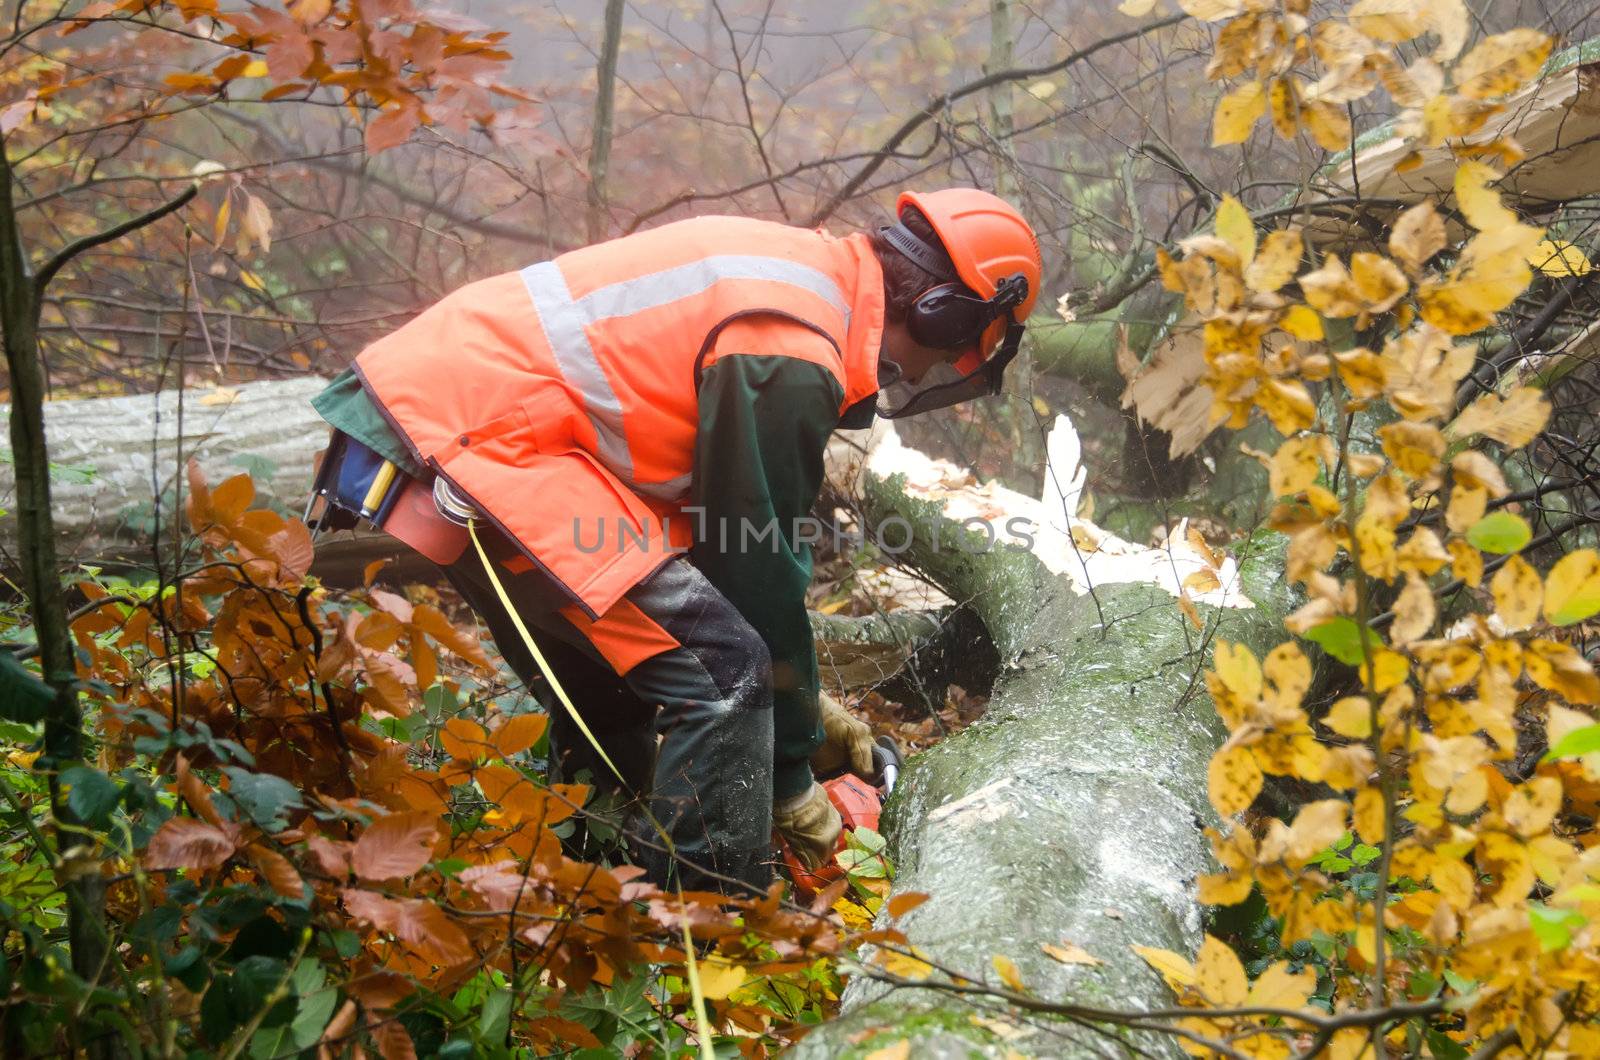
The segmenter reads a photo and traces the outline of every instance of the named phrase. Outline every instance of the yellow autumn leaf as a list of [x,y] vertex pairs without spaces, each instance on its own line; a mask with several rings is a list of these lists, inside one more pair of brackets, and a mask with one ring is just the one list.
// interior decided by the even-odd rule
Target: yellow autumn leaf
[[1486,455],[1476,450],[1468,449],[1458,454],[1450,461],[1454,480],[1469,488],[1483,489],[1489,497],[1498,498],[1506,495],[1509,491],[1502,472],[1498,465]]
[[1249,136],[1254,125],[1265,112],[1267,103],[1265,87],[1260,81],[1251,81],[1224,95],[1218,104],[1214,118],[1212,146],[1220,146],[1244,142]]
[[247,237],[259,246],[263,253],[270,251],[272,239],[271,234],[273,220],[269,209],[264,201],[258,197],[245,192],[246,208],[241,224],[242,230]]
[[1543,584],[1537,571],[1519,555],[1512,555],[1493,577],[1490,586],[1498,617],[1508,630],[1517,631],[1528,628],[1538,619],[1543,602]]
[[257,59],[247,63],[238,76],[248,78],[259,78],[268,76],[269,70],[267,62],[263,60]]
[[1453,539],[1446,545],[1451,555],[1452,574],[1469,587],[1476,588],[1481,584],[1483,569],[1482,553],[1463,539]]
[[1442,431],[1428,424],[1399,421],[1385,426],[1378,431],[1385,453],[1401,471],[1415,479],[1422,479],[1438,469],[1446,444]]
[[1341,378],[1354,397],[1362,399],[1374,397],[1383,392],[1386,380],[1385,370],[1382,359],[1365,347],[1356,347],[1349,350],[1339,351],[1334,354],[1334,361]]
[[1349,807],[1342,799],[1327,799],[1310,802],[1299,810],[1290,826],[1286,855],[1291,864],[1303,864],[1333,844],[1345,832]]
[[1424,578],[1415,573],[1407,573],[1405,585],[1394,604],[1395,619],[1390,631],[1391,638],[1395,644],[1403,646],[1426,636],[1433,626],[1436,615],[1436,607],[1432,591]]
[[1041,950],[1055,960],[1061,963],[1071,965],[1098,966],[1105,963],[1081,947],[1069,941],[1059,945],[1047,943],[1041,945]]
[[744,967],[711,954],[702,960],[698,969],[701,990],[705,997],[713,999],[726,999],[747,979],[747,973]]
[[1508,826],[1524,838],[1531,838],[1549,830],[1556,814],[1560,810],[1563,798],[1563,786],[1559,779],[1549,776],[1532,777],[1516,786],[1505,799],[1502,814]]
[[1421,34],[1424,28],[1423,7],[1414,0],[1360,0],[1349,9],[1347,17],[1358,30],[1369,37],[1389,43],[1403,43]]
[[1384,795],[1381,789],[1376,787],[1365,787],[1356,793],[1353,802],[1353,822],[1357,835],[1365,842],[1376,845],[1384,839],[1385,831],[1386,813]]
[[1290,972],[1287,961],[1270,965],[1251,985],[1244,1005],[1250,1007],[1301,1009],[1315,990],[1317,977],[1314,968],[1308,965],[1297,972]]
[[1119,12],[1132,17],[1141,17],[1148,14],[1155,7],[1157,0],[1125,0],[1116,8]]
[[1202,904],[1218,906],[1236,905],[1248,898],[1251,892],[1253,881],[1250,875],[1233,875],[1226,873],[1201,875],[1197,880],[1197,897]]
[[1555,625],[1569,625],[1588,618],[1600,611],[1600,556],[1594,549],[1582,548],[1570,552],[1555,563],[1547,575],[1544,592],[1544,613],[1546,620]]
[[1025,992],[1026,988],[1015,962],[1007,956],[997,954],[992,957],[991,962],[996,972],[1006,987],[1017,992]]
[[1529,257],[1529,264],[1546,275],[1561,277],[1580,277],[1588,274],[1593,268],[1582,249],[1569,242],[1544,239],[1538,243],[1536,251]]
[[875,1049],[866,1055],[864,1060],[909,1060],[911,1053],[911,1042],[906,1039],[902,1039],[889,1045]]
[[1371,733],[1372,708],[1370,703],[1366,698],[1359,696],[1348,696],[1335,701],[1322,721],[1331,731],[1350,739],[1365,740]]
[[1473,272],[1453,272],[1444,277],[1429,277],[1418,286],[1418,299],[1422,318],[1430,325],[1452,335],[1470,335],[1489,327],[1494,321],[1496,313],[1514,300],[1526,287],[1526,281],[1514,275],[1489,275]]
[[1370,252],[1356,252],[1351,259],[1351,275],[1354,286],[1367,312],[1377,313],[1390,309],[1409,289],[1409,283],[1401,269],[1386,257]]
[[933,970],[932,965],[922,958],[924,954],[920,948],[911,945],[905,953],[888,950],[881,951],[875,961],[887,971],[894,975],[907,979],[926,979]]
[[1563,696],[1570,704],[1583,705],[1600,701],[1600,682],[1588,660],[1568,644],[1542,639],[1534,639],[1526,645],[1524,663],[1527,674],[1538,685]]
[[1278,322],[1280,328],[1297,338],[1307,342],[1320,341],[1324,336],[1324,330],[1321,318],[1316,311],[1305,305],[1297,304],[1288,308]]
[[1489,186],[1500,177],[1494,170],[1482,162],[1466,161],[1458,167],[1454,180],[1454,188],[1458,208],[1469,224],[1478,231],[1491,231],[1518,223],[1516,214],[1504,205],[1498,192]]
[[1270,293],[1276,291],[1293,278],[1299,266],[1303,252],[1302,236],[1298,229],[1286,229],[1269,232],[1245,270],[1246,285],[1252,290],[1261,293]]
[[1344,106],[1322,101],[1311,101],[1302,106],[1303,125],[1318,145],[1329,151],[1339,151],[1351,146],[1352,128],[1348,114]]
[[1286,140],[1293,140],[1298,129],[1299,115],[1299,92],[1296,80],[1291,77],[1286,76],[1274,79],[1269,89],[1268,97],[1269,111],[1274,126],[1279,136]]
[[1212,804],[1221,815],[1226,816],[1241,813],[1251,805],[1262,787],[1263,775],[1250,749],[1241,745],[1221,749],[1213,755],[1208,768],[1208,793]]
[[1407,679],[1410,672],[1410,663],[1405,655],[1386,648],[1381,648],[1372,654],[1372,680],[1371,691],[1381,694],[1398,686]]
[[1439,39],[1439,43],[1431,58],[1438,62],[1447,62],[1459,55],[1470,34],[1470,19],[1464,0],[1431,0],[1426,6],[1426,14],[1430,27]]
[[1535,74],[1549,56],[1555,40],[1546,34],[1530,28],[1520,28],[1486,38],[1459,60],[1454,71],[1458,93],[1470,99],[1484,99],[1500,96],[1515,90]]
[[1315,435],[1305,435],[1292,438],[1283,443],[1273,455],[1269,463],[1270,487],[1276,497],[1296,494],[1312,485],[1321,473],[1321,462],[1330,446],[1328,439]]
[[1255,255],[1257,241],[1254,223],[1245,207],[1234,196],[1225,194],[1217,209],[1214,230],[1216,235],[1227,243],[1237,256],[1242,265],[1249,263]]
[[1337,254],[1329,253],[1319,268],[1300,276],[1299,280],[1306,302],[1325,317],[1344,318],[1358,315],[1362,308],[1356,288],[1348,271]]
[[1519,387],[1503,398],[1495,394],[1485,394],[1467,408],[1448,427],[1452,438],[1463,438],[1474,433],[1481,433],[1513,449],[1527,445],[1544,429],[1551,413],[1551,406],[1539,389],[1530,387]]
[[1227,944],[1208,933],[1204,938],[1194,965],[1197,988],[1211,1004],[1221,1007],[1236,1006],[1243,1003],[1248,993],[1248,980],[1243,967],[1237,956]]
[[1262,381],[1256,397],[1257,404],[1280,434],[1291,435],[1312,426],[1316,420],[1316,406],[1305,386],[1297,380],[1270,378]]
[[1219,640],[1216,644],[1213,663],[1216,675],[1231,692],[1242,700],[1253,701],[1259,698],[1262,690],[1262,674],[1259,662],[1250,650],[1242,644]]
[[1450,562],[1451,557],[1435,533],[1427,527],[1417,528],[1399,550],[1397,556],[1402,571],[1413,571],[1424,576],[1432,576]]
[[1445,247],[1447,240],[1445,227],[1431,200],[1425,200],[1403,212],[1396,220],[1390,234],[1388,245],[1390,253],[1399,260],[1415,275],[1436,254]]
[[1456,533],[1465,533],[1482,519],[1486,510],[1488,491],[1481,486],[1458,482],[1452,491],[1446,510],[1446,527]]
[[226,233],[231,213],[231,195],[226,195],[217,211],[213,227],[213,243],[220,245]]
[[1181,995],[1188,988],[1194,987],[1197,983],[1194,965],[1186,958],[1172,951],[1155,947],[1135,945],[1129,947],[1152,968],[1161,975],[1175,995]]

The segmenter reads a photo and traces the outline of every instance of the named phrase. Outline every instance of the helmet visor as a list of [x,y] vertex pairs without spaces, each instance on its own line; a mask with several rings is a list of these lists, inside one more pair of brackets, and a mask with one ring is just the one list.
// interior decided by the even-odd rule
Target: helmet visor
[[970,353],[953,363],[947,362],[934,368],[915,386],[897,384],[880,393],[878,414],[888,420],[917,415],[1000,393],[1005,368],[1016,356],[1024,329],[1023,324],[1013,321],[1008,324],[1004,340],[992,356],[972,370],[962,373],[955,365],[970,361]]

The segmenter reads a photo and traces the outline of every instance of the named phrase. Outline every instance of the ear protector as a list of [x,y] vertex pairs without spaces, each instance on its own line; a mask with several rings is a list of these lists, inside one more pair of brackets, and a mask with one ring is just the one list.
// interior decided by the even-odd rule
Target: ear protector
[[993,297],[985,299],[961,281],[941,259],[937,251],[903,225],[899,223],[879,229],[888,243],[930,274],[944,281],[924,291],[910,307],[907,323],[910,334],[921,345],[938,349],[953,349],[977,343],[990,325],[1026,301],[1028,290],[1027,279],[1020,273],[1000,279]]

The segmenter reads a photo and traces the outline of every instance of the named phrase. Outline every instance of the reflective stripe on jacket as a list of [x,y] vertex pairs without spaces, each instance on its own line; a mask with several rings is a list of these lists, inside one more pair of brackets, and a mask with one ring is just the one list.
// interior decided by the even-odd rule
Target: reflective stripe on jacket
[[[742,218],[710,217],[685,221],[586,248],[463,287],[364,351],[354,365],[368,391],[419,458],[449,479],[587,611],[597,616],[668,558],[667,546],[687,547],[694,527],[689,517],[670,518],[687,498],[694,463],[700,370],[722,327],[745,316],[779,316],[805,326],[772,332],[806,336],[760,352],[819,363],[840,385],[839,413],[874,393],[884,311],[881,270],[865,236],[835,238],[819,232]],[[599,549],[590,548],[601,525],[609,535]]]

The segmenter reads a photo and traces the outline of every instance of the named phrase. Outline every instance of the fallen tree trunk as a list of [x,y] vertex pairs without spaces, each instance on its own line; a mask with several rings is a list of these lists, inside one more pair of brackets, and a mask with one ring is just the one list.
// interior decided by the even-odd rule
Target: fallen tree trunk
[[[1192,881],[1209,863],[1201,825],[1213,817],[1205,795],[1208,759],[1223,736],[1199,672],[1213,634],[1266,650],[1279,637],[1288,598],[1276,552],[1260,541],[1242,569],[1217,561],[1179,531],[1168,550],[1140,550],[1059,513],[1075,507],[1076,493],[1055,435],[1045,501],[949,481],[917,459],[870,458],[859,484],[869,526],[902,519],[916,530],[907,559],[982,616],[1005,663],[983,720],[913,759],[888,809],[886,828],[898,870],[894,893],[924,892],[931,898],[892,922],[928,960],[972,979],[998,983],[991,958],[1010,957],[1031,992],[1043,998],[1124,1010],[1169,1005],[1166,987],[1128,948],[1137,943],[1192,953],[1200,940],[1202,920]],[[811,1034],[797,1049],[801,1057],[853,1056],[908,1039],[912,1056],[1003,1055],[1013,1048],[1032,1055],[1125,1055],[1133,1041],[1047,1018],[1017,1026],[994,1007],[937,988],[947,978],[935,973],[927,986],[891,985],[864,973],[850,983],[841,1017]],[[1031,550],[1009,548],[975,553],[963,547],[961,520],[982,514],[1045,520]],[[1143,575],[1151,558],[1183,578],[1210,565],[1220,589],[1198,596],[1207,622],[1203,633],[1186,621],[1169,586],[1116,578]],[[1051,959],[1040,946],[1068,942],[1081,946],[1103,964],[1064,964]],[[1137,1047],[1160,1055],[1178,1052],[1172,1042],[1139,1035]]]
[[[247,470],[255,481],[258,497],[282,509],[299,511],[308,492],[315,454],[327,443],[327,427],[308,403],[326,381],[311,377],[184,392],[180,411],[178,392],[47,402],[43,413],[52,465],[52,499],[61,555],[99,561],[123,555],[148,560],[150,533],[159,501],[163,523],[169,526],[173,501],[188,458],[196,458],[212,483]],[[9,498],[15,486],[9,462],[0,466],[0,498]]]

